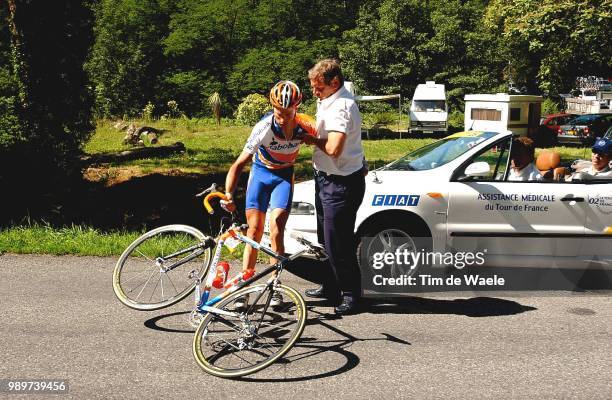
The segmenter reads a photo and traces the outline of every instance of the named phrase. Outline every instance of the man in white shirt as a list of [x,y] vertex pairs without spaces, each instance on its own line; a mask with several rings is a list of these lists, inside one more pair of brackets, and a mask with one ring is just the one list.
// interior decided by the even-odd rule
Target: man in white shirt
[[595,177],[604,179],[605,178],[612,178],[612,168],[610,168],[610,164],[612,153],[612,139],[601,138],[596,140],[592,148],[592,153],[591,157],[592,165],[586,172]]
[[508,177],[508,181],[542,181],[542,175],[535,165],[534,158],[535,149],[533,140],[526,137],[513,138],[510,158],[511,160],[511,169]]
[[356,214],[365,194],[365,179],[364,154],[361,142],[361,118],[358,107],[353,96],[344,86],[344,81],[338,60],[326,59],[318,62],[309,72],[310,83],[314,95],[319,99],[317,105],[317,138],[306,138],[305,143],[314,143],[313,164],[315,170],[317,225],[319,241],[324,244],[336,282],[334,287],[330,284],[325,284],[319,288],[306,290],[306,295],[310,297],[335,297],[339,289],[341,296],[341,304],[335,308],[336,314],[341,315],[355,313],[357,309],[356,301],[360,294],[360,275],[356,255],[356,238],[354,233]]

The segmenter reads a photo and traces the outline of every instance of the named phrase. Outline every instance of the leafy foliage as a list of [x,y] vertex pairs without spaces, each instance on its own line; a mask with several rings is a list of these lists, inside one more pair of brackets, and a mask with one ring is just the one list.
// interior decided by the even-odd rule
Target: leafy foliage
[[4,154],[0,161],[0,183],[5,187],[16,187],[23,182],[28,183],[20,191],[16,191],[8,198],[3,211],[21,210],[33,202],[38,207],[48,207],[37,198],[51,193],[66,192],[67,178],[80,174],[77,158],[81,144],[88,138],[93,128],[90,116],[91,99],[87,90],[87,80],[82,66],[91,42],[91,27],[92,17],[89,9],[83,6],[82,1],[70,0],[59,3],[11,0],[3,11],[7,24],[2,31],[2,38],[10,38],[10,49],[10,59],[6,57],[6,44],[1,46],[0,54],[11,68],[2,67],[0,75],[0,143]]
[[462,105],[464,93],[469,93],[498,90],[503,80],[502,71],[504,63],[498,52],[499,43],[494,35],[484,31],[480,24],[485,8],[481,1],[437,0],[424,3],[416,0],[383,0],[368,2],[361,7],[356,27],[346,32],[340,51],[348,78],[354,81],[359,90],[366,93],[401,93],[403,97],[410,98],[417,84],[430,80],[445,83],[452,108]]
[[258,94],[249,94],[238,107],[236,113],[236,118],[239,123],[246,125],[253,125],[259,121],[263,115],[271,110],[271,107],[268,100],[265,96]]
[[120,116],[124,114],[137,115],[150,99],[157,107],[165,103],[163,95],[159,94],[163,87],[162,73],[165,65],[160,44],[167,32],[168,14],[171,8],[171,2],[160,0],[103,0],[94,6],[95,18],[95,41],[87,62],[86,68],[92,81],[95,95],[95,114],[101,117]]
[[612,42],[609,38],[610,26],[612,26],[612,8],[609,0],[574,1],[570,0],[494,0],[488,5],[486,22],[491,31],[502,37],[502,48],[507,49],[505,56],[508,62],[508,76],[520,86],[525,86],[531,91],[540,90],[547,94],[565,93],[574,87],[576,76],[607,76],[612,68]]

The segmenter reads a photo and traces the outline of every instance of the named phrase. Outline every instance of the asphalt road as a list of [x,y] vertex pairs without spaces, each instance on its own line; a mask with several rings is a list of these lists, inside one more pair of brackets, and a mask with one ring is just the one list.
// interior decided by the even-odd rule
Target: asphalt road
[[[0,379],[60,379],[69,381],[69,393],[53,398],[288,398],[386,399],[397,398],[561,398],[612,399],[612,309],[610,291],[573,292],[555,291],[494,295],[468,293],[405,299],[395,304],[372,304],[360,315],[334,319],[329,304],[309,302],[309,322],[300,342],[288,355],[288,360],[243,380],[225,380],[206,375],[197,365],[191,353],[193,329],[185,322],[193,300],[189,299],[171,308],[147,313],[127,309],[113,295],[111,280],[114,258],[2,255],[0,259],[1,324],[0,329]],[[309,286],[308,282],[287,273],[282,282],[301,289]]]

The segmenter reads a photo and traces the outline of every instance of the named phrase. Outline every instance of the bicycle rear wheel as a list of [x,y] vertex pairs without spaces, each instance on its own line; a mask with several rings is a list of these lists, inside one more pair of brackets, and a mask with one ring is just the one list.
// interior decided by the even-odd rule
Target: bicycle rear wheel
[[264,284],[244,288],[227,297],[218,304],[217,308],[228,311],[234,311],[234,303],[238,300],[247,298],[245,311],[234,317],[212,313],[207,313],[195,333],[193,344],[193,352],[197,362],[207,373],[224,378],[232,378],[244,376],[261,370],[269,366],[289,351],[302,334],[305,324],[307,312],[304,301],[300,294],[289,286],[277,285],[274,290],[281,294],[283,298],[282,305],[275,307],[269,306],[273,290],[271,286]]
[[139,310],[154,310],[164,308],[176,303],[188,296],[194,290],[196,280],[190,277],[190,273],[195,270],[198,277],[203,277],[207,270],[210,262],[211,250],[206,243],[206,236],[200,231],[192,227],[184,225],[166,225],[147,232],[134,241],[121,255],[115,267],[113,275],[113,289],[119,300],[128,307]]

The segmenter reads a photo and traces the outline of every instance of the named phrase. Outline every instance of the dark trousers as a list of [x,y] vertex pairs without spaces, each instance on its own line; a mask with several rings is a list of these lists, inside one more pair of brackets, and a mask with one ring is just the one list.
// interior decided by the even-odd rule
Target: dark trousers
[[337,290],[357,296],[361,294],[360,281],[360,273],[357,262],[356,249],[357,242],[354,232],[357,211],[363,199],[365,191],[365,178],[361,170],[348,176],[330,175],[315,171],[316,191],[315,204],[317,215],[317,229],[319,242],[324,243],[333,275],[333,282],[323,282],[327,290]]

